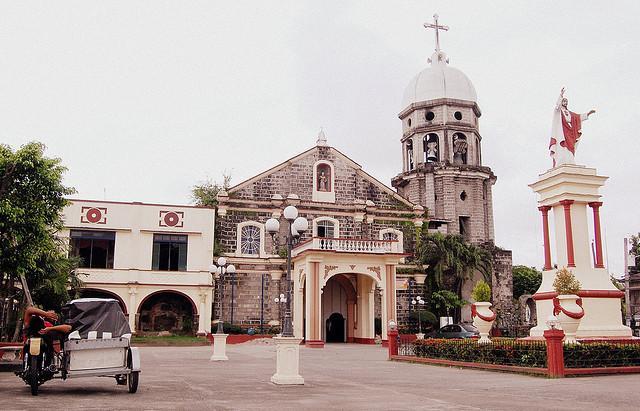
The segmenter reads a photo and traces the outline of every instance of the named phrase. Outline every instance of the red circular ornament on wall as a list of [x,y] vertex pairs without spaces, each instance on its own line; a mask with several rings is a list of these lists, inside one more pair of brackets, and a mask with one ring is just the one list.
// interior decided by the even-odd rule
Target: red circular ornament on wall
[[169,212],[164,215],[164,221],[167,226],[171,226],[172,227],[179,223],[179,218],[177,214],[174,212]]
[[90,208],[86,213],[86,217],[87,221],[91,223],[95,223],[99,222],[102,218],[102,214],[100,210],[96,208]]

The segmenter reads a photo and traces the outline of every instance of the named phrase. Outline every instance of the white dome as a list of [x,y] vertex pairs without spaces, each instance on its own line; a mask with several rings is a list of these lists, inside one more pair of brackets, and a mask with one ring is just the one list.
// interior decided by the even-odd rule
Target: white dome
[[436,53],[430,57],[431,66],[418,73],[410,82],[406,88],[404,93],[401,110],[403,110],[413,103],[444,98],[463,100],[477,102],[477,95],[474,86],[466,75],[459,70],[448,65],[448,60],[444,52]]

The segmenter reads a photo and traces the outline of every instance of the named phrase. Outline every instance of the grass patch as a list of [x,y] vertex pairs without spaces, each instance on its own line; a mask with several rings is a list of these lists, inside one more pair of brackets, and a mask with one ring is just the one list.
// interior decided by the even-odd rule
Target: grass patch
[[135,345],[158,346],[201,346],[210,344],[208,340],[204,337],[176,335],[170,336],[132,336],[132,344]]

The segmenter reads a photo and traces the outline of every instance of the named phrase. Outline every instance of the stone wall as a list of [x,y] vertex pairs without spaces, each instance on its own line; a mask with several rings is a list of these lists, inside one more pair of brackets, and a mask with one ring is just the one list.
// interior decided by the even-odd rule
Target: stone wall
[[497,315],[496,326],[503,328],[508,328],[517,325],[518,321],[515,314],[513,303],[513,286],[512,263],[512,252],[509,250],[503,250],[496,247],[493,251],[492,295],[493,299],[493,308]]

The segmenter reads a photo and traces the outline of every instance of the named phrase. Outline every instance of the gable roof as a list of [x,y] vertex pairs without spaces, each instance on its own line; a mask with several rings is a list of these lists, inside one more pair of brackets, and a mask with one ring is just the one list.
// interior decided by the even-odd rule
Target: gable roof
[[[329,150],[335,155],[357,170],[356,173],[376,186],[382,191],[407,206],[413,208],[416,204],[413,203],[401,196],[391,188],[363,170],[361,165],[357,163],[341,152],[333,147],[329,147]],[[284,161],[269,169],[246,180],[241,182],[234,186],[230,187],[227,191],[229,193],[240,190],[265,177],[281,170],[296,161],[305,157],[318,150],[318,146],[315,146],[299,154]]]

